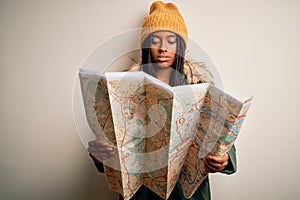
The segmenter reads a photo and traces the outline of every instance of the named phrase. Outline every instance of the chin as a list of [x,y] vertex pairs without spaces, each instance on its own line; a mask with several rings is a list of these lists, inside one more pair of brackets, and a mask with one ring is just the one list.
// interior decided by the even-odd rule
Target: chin
[[157,66],[161,68],[167,68],[171,66],[167,63],[157,63]]

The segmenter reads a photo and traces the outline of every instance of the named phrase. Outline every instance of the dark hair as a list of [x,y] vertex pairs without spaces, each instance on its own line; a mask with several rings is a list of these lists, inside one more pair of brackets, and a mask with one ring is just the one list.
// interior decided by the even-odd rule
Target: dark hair
[[[174,62],[171,67],[173,68],[170,79],[169,84],[169,85],[173,86],[182,85],[188,84],[184,76],[183,71],[184,64],[185,50],[185,44],[182,38],[176,34],[176,41],[177,45],[176,54]],[[151,33],[144,41],[142,45],[142,63],[141,70],[148,74],[153,76],[156,77],[155,69],[154,65],[156,64],[152,62],[152,59],[150,47],[152,35]]]

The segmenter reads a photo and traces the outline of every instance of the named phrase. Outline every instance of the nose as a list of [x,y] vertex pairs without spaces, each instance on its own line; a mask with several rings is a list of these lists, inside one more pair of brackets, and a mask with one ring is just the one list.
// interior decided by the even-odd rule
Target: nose
[[167,52],[167,49],[163,48],[159,48],[158,52],[159,50],[159,53],[161,53]]
[[167,46],[166,41],[162,41],[161,46],[160,45],[159,51],[160,53],[165,52],[167,52]]

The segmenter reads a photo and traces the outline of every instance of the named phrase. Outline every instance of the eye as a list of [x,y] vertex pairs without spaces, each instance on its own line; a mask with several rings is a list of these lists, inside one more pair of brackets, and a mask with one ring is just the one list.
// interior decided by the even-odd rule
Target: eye
[[153,38],[152,36],[151,43],[152,45],[156,45],[160,43],[161,42],[160,38],[154,36]]
[[168,43],[171,44],[175,44],[176,43],[176,39],[174,40],[168,40]]
[[151,44],[154,45],[160,44],[160,41],[158,40],[153,40],[152,39]]

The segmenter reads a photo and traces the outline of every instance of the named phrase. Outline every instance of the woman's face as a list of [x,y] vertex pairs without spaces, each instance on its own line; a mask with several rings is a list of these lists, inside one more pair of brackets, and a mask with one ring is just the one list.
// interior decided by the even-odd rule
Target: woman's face
[[175,59],[176,52],[177,46],[176,38],[176,34],[173,33],[168,31],[160,31],[152,33],[152,37],[150,47],[151,49],[152,61],[157,64],[161,67],[170,67],[173,63]]

